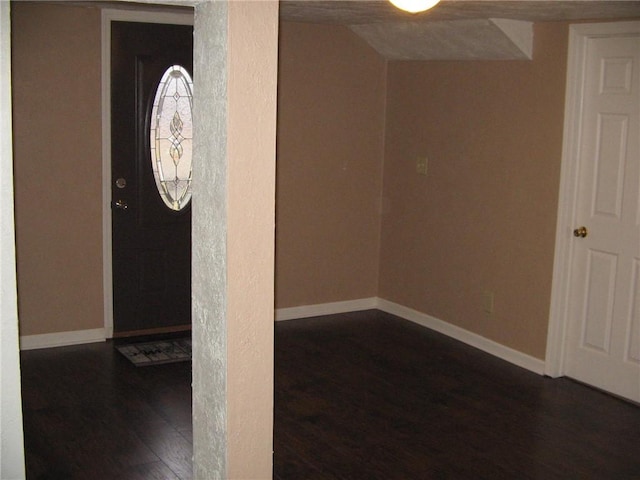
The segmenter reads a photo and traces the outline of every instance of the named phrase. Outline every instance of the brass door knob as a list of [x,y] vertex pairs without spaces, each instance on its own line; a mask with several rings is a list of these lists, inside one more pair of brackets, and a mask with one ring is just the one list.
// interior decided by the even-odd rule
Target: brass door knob
[[573,231],[574,236],[577,237],[584,238],[588,235],[588,231],[586,227],[585,226],[581,226]]
[[128,209],[128,205],[127,202],[121,199],[120,199],[115,202],[115,206],[117,209],[121,209],[124,210]]

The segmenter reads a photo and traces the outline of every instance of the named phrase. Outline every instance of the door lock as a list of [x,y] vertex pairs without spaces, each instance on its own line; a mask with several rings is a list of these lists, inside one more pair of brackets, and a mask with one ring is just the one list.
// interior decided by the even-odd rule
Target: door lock
[[584,238],[588,235],[588,231],[586,227],[585,226],[581,226],[573,231],[573,233],[575,237]]

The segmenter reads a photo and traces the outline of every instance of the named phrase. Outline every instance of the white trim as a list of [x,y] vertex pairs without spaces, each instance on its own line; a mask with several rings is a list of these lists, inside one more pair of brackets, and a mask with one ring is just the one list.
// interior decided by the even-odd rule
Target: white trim
[[544,371],[544,361],[518,351],[456,326],[405,306],[382,299],[378,299],[378,309],[385,312],[413,322],[455,339],[529,371],[542,375]]
[[578,189],[578,153],[575,148],[579,143],[581,111],[583,92],[577,82],[583,61],[582,56],[578,54],[581,42],[580,35],[575,31],[575,26],[571,26],[569,32],[564,131],[557,223],[549,323],[547,341],[545,374],[554,377],[562,376],[564,372],[564,351],[566,332],[566,315],[568,302],[569,282],[573,245],[571,238],[571,227],[574,223]]
[[590,38],[613,35],[620,35],[638,30],[638,22],[614,22],[610,23],[582,24],[570,25],[567,70],[565,116],[559,199],[550,311],[547,342],[545,374],[555,378],[565,374],[565,353],[567,318],[570,288],[570,274],[573,249],[572,230],[575,225],[575,210],[577,205],[579,166],[579,150],[581,130],[583,95],[583,83],[579,80],[584,76],[586,44]]
[[374,297],[369,298],[313,305],[277,309],[275,315],[276,321],[281,321],[298,319],[318,316],[335,314],[374,309],[378,308],[378,299]]
[[99,328],[93,329],[51,333],[47,334],[29,335],[20,337],[20,347],[21,351],[55,347],[102,342],[106,341],[105,328]]
[[25,479],[25,462],[22,405],[20,378],[17,287],[16,274],[14,195],[14,185],[12,128],[11,23],[11,11],[12,5],[8,2],[0,2],[0,168],[3,174],[0,178],[0,350],[0,479]]
[[101,38],[102,86],[101,91],[102,107],[102,218],[103,240],[103,287],[104,309],[104,331],[107,338],[111,338],[113,334],[113,282],[112,259],[112,226],[111,193],[111,94],[110,85],[111,71],[110,67],[111,21],[118,21],[167,24],[186,25],[194,25],[194,12],[186,13],[160,12],[149,10],[142,11],[130,10],[104,9],[101,13]]

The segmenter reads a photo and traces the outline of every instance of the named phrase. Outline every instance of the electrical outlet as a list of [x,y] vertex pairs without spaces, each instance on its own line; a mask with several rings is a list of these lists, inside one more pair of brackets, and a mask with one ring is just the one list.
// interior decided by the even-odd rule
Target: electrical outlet
[[492,314],[494,311],[494,293],[490,291],[485,291],[482,295],[482,301],[483,311],[488,314]]
[[417,158],[416,165],[416,171],[418,174],[426,176],[427,175],[428,161],[427,157],[426,156],[422,156]]

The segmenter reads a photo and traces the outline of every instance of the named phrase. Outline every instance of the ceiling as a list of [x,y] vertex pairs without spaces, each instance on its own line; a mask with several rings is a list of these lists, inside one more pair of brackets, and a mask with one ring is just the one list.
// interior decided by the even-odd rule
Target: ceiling
[[571,0],[477,0],[473,1],[461,0],[443,0],[435,7],[427,12],[412,14],[400,11],[385,0],[280,0],[280,16],[282,20],[289,21],[351,25],[410,21],[417,22],[450,21],[454,20],[500,18],[533,22],[544,21],[587,20],[610,19],[635,17],[640,19],[640,0],[593,0],[589,1]]
[[640,1],[636,0],[560,0],[556,1],[542,0],[443,0],[435,7],[427,12],[412,14],[400,11],[385,0],[280,0],[280,19],[286,21],[340,25],[347,26],[385,57],[392,60],[426,60],[531,59],[533,54],[533,22],[574,21],[640,18]]
[[[640,19],[640,0],[443,0],[431,10],[422,13],[412,14],[398,10],[386,0],[280,0],[280,19],[286,21],[347,26],[384,57],[391,60],[530,60],[535,53],[533,49],[534,23],[553,21],[595,21],[631,18]],[[118,8],[136,8],[153,3],[162,3],[166,9],[188,9],[200,0],[127,0],[117,2]],[[109,6],[114,2],[94,0],[48,0],[67,4]]]

